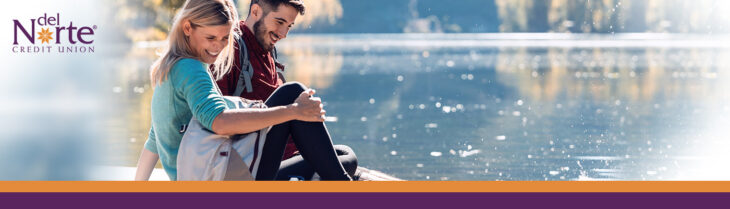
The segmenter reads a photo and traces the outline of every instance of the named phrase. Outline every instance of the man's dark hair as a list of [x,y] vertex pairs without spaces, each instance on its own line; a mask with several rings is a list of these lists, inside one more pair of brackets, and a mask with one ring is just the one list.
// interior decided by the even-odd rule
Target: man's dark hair
[[271,11],[277,11],[278,7],[282,4],[286,4],[293,7],[298,11],[300,15],[304,15],[305,14],[305,10],[306,8],[302,0],[252,0],[250,5],[250,9],[254,4],[258,4],[262,7],[263,11],[263,15],[261,16],[265,16]]

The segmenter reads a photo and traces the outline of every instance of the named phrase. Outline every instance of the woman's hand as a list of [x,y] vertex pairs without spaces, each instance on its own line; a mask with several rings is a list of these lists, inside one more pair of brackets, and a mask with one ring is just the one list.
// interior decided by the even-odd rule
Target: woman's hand
[[297,120],[312,122],[324,122],[326,110],[324,112],[320,97],[313,97],[315,91],[312,89],[308,89],[301,93],[291,106],[294,107],[295,112]]

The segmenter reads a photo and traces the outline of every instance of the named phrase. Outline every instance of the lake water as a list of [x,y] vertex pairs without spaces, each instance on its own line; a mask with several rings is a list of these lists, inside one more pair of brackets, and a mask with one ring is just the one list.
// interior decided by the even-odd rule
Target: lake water
[[[318,90],[317,95],[323,98],[330,120],[327,124],[335,144],[347,144],[355,150],[361,166],[382,171],[407,180],[730,180],[730,131],[727,127],[730,114],[730,48],[725,38],[647,34],[611,35],[490,34],[443,34],[421,35],[395,34],[360,34],[356,35],[292,35],[279,45],[281,61],[287,65],[286,76],[288,80],[302,82]],[[115,107],[119,109],[105,127],[108,133],[108,152],[115,156],[102,163],[109,165],[134,166],[149,129],[149,104],[152,93],[147,69],[154,58],[154,49],[147,44],[137,44],[118,62],[123,63],[114,73],[114,83],[109,87]]]

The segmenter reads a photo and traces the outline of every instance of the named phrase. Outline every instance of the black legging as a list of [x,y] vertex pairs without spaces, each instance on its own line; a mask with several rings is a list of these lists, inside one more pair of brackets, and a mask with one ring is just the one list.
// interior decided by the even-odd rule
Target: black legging
[[[352,180],[339,161],[328,132],[323,122],[306,122],[297,120],[293,120],[279,124],[273,126],[267,135],[264,145],[261,158],[256,176],[256,180],[276,180],[280,165],[286,143],[290,135],[291,135],[298,150],[306,163],[312,166],[314,170],[318,173],[323,180]],[[307,89],[304,85],[296,82],[292,82],[283,85],[275,90],[265,103],[268,107],[272,107],[292,104],[301,93]]]
[[[312,180],[315,173],[314,168],[308,163],[304,159],[301,155],[294,155],[294,156],[281,162],[281,163],[276,180],[290,180],[291,177],[296,177],[305,180]],[[339,161],[345,169],[348,174],[352,177],[354,177],[358,166],[357,162],[357,158],[354,152],[349,146],[343,145],[333,145],[334,148],[337,154],[337,157]]]

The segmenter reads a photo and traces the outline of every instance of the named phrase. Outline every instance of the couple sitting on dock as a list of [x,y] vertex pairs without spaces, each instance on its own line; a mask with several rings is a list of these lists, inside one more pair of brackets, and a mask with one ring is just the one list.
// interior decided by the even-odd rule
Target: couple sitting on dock
[[159,158],[165,171],[172,180],[289,180],[293,178],[309,181],[316,172],[321,180],[352,180],[357,177],[358,169],[356,156],[348,146],[334,145],[324,123],[325,114],[320,98],[314,96],[315,91],[297,82],[284,83],[282,73],[284,66],[276,61],[275,43],[286,37],[297,16],[306,12],[302,0],[252,0],[247,20],[239,22],[236,8],[230,0],[187,0],[175,18],[169,33],[167,48],[151,68],[151,79],[154,90],[151,106],[151,128],[138,163],[136,180],[147,180]]

